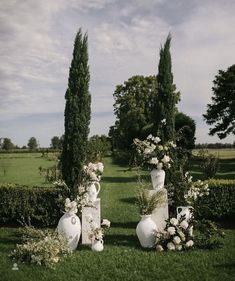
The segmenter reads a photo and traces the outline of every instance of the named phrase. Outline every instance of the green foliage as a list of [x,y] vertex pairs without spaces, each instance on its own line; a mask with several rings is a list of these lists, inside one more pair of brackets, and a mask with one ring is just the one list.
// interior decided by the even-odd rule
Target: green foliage
[[195,136],[196,126],[195,122],[192,118],[185,114],[181,112],[177,112],[175,115],[175,122],[176,140],[177,146],[181,146],[180,147],[185,149],[192,150],[195,146]]
[[125,81],[123,85],[118,85],[114,93],[114,112],[117,118],[114,126],[110,128],[109,136],[112,138],[112,143],[113,149],[129,149],[132,143],[134,138],[138,137],[143,138],[147,137],[150,132],[148,127],[152,124],[153,101],[153,97],[157,95],[156,91],[157,85],[157,81],[155,76],[150,76],[146,77],[142,76],[134,76]]
[[[178,100],[179,96],[175,92],[175,86],[173,83],[172,65],[171,58],[170,49],[171,39],[171,35],[169,34],[163,48],[161,45],[160,54],[160,58],[158,68],[158,72],[157,79],[158,83],[157,88],[158,95],[155,98],[154,122],[154,126],[155,130],[153,133],[157,135],[161,138],[163,142],[165,142],[171,139],[174,139],[175,133],[175,106]],[[162,120],[165,120],[165,125],[160,128]]]
[[54,232],[47,230],[43,231],[39,229],[39,230],[32,227],[27,227],[23,229],[23,237],[25,241],[23,244],[17,244],[16,249],[12,252],[10,256],[12,257],[14,261],[40,265],[44,265],[49,268],[55,268],[55,265],[59,262],[61,257],[72,253],[68,246],[68,243],[64,236],[60,235],[56,232]]
[[224,232],[220,229],[219,229],[215,223],[209,220],[203,219],[199,221],[195,221],[195,226],[196,234],[194,239],[196,247],[202,249],[214,249],[223,246],[223,244]]
[[136,197],[137,199],[137,204],[139,208],[140,215],[151,215],[154,210],[156,207],[161,205],[164,201],[164,192],[162,191],[158,191],[151,194],[149,189],[146,188],[146,184],[140,183],[139,184],[139,188],[138,188]]
[[13,149],[14,148],[14,144],[12,142],[10,138],[4,138],[3,141],[2,145],[1,143],[1,148],[4,150],[8,151]]
[[216,179],[208,181],[210,192],[209,196],[203,197],[198,199],[195,205],[195,216],[199,218],[215,219],[217,220],[222,218],[235,217],[235,180],[214,180]]
[[28,142],[28,144],[27,144],[29,149],[32,150],[36,150],[38,147],[38,143],[35,137],[31,137]]
[[97,136],[99,135],[95,135],[91,137],[88,142],[88,162],[93,162],[102,161],[103,157],[107,156],[111,151],[111,143],[110,139],[106,136],[105,135]]
[[90,78],[88,62],[88,37],[86,33],[83,37],[81,29],[80,29],[77,34],[75,39],[73,55],[69,74],[68,87],[65,96],[66,101],[65,110],[65,131],[61,158],[62,170],[62,175],[64,180],[71,190],[74,195],[76,192],[76,185],[80,180],[82,168],[87,158],[87,143],[88,139],[91,109],[90,110],[91,98],[89,91],[89,82]]
[[62,178],[61,176],[61,172],[55,164],[54,166],[46,168],[42,168],[41,166],[37,169],[39,169],[39,174],[43,176],[44,176],[45,180],[45,183],[52,183],[56,181],[61,179]]
[[212,103],[207,105],[207,112],[203,116],[206,121],[206,123],[214,127],[210,128],[209,135],[213,135],[217,134],[220,139],[224,138],[230,134],[235,134],[235,65],[231,65],[226,71],[219,70],[218,75],[215,76],[215,80],[213,81],[214,85],[212,88],[213,92]]
[[30,222],[42,225],[42,226],[55,225],[60,217],[64,208],[64,200],[67,196],[68,191],[64,188],[46,187],[32,187],[14,184],[0,184],[0,223],[6,223],[4,222],[15,223],[26,223]]
[[203,157],[202,158],[201,167],[203,171],[204,175],[206,179],[214,178],[219,168],[219,158],[214,155],[210,154],[204,154],[199,156]]
[[51,145],[50,145],[52,149],[59,150],[61,150],[63,145],[63,137],[53,136],[55,137],[52,137],[51,141]]

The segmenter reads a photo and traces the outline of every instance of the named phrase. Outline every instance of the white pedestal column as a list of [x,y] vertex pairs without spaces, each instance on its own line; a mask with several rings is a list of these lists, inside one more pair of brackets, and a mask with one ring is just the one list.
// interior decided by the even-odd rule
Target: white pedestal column
[[[161,188],[163,189],[159,189],[164,191],[164,203],[160,206],[156,208],[155,209],[153,212],[151,217],[152,219],[155,223],[157,227],[157,231],[162,232],[164,229],[166,225],[166,224],[165,220],[169,218],[168,204],[168,200],[167,191],[165,188]],[[150,195],[151,195],[157,192],[156,190],[150,190]]]
[[96,223],[98,227],[100,227],[101,219],[100,199],[101,198],[97,198],[95,202],[93,203],[94,207],[83,207],[82,212],[82,244],[85,245],[91,245],[91,242],[88,236],[90,231],[90,223],[88,218],[92,217],[94,222]]

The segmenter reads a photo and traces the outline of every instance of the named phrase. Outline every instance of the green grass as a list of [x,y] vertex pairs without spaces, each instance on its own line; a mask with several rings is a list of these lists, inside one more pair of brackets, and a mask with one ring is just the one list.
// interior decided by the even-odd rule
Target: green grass
[[123,167],[111,164],[111,158],[105,159],[105,172],[101,184],[101,192],[102,218],[106,218],[112,221],[111,229],[105,238],[105,248],[103,252],[99,253],[92,252],[89,248],[80,246],[71,257],[65,258],[58,265],[54,271],[46,268],[32,265],[19,264],[19,271],[12,271],[12,262],[7,256],[19,240],[17,229],[4,227],[0,229],[0,281],[29,281],[38,280],[53,281],[82,280],[86,281],[95,280],[120,280],[124,281],[133,280],[157,280],[180,281],[184,280],[197,281],[219,281],[224,280],[229,281],[235,280],[235,230],[231,229],[224,230],[226,233],[225,244],[222,248],[215,250],[196,250],[174,253],[175,252],[159,253],[152,251],[146,251],[141,248],[135,233],[135,229],[139,219],[139,216],[134,201],[137,177],[134,171],[128,171]]
[[39,167],[47,168],[55,165],[56,162],[53,159],[51,154],[51,158],[44,158],[41,153],[14,153],[6,154],[0,153],[0,183],[15,183],[29,185],[34,185],[45,186],[49,185],[45,182],[44,176],[39,174]]

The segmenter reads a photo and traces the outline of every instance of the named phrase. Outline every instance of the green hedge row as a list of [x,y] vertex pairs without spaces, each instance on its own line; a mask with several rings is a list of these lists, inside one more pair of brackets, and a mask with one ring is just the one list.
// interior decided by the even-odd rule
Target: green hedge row
[[208,181],[210,192],[209,196],[199,198],[195,207],[197,217],[202,218],[214,219],[219,220],[219,219],[235,217],[235,180],[230,180],[214,179]]
[[13,184],[2,184],[0,187],[0,224],[11,223],[15,224],[17,223],[24,222],[29,223],[30,220],[32,224],[43,226],[50,226],[56,224],[63,213],[62,213],[64,206],[64,199],[66,196],[66,192],[64,189],[55,187],[31,187]]

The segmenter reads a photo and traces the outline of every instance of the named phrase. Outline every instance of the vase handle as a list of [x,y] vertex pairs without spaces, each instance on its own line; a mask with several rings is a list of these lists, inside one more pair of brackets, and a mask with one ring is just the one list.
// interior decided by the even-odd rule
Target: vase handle
[[100,190],[100,186],[99,182],[95,182],[95,183],[98,187],[97,196],[99,194]]

